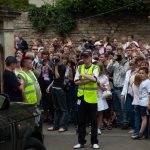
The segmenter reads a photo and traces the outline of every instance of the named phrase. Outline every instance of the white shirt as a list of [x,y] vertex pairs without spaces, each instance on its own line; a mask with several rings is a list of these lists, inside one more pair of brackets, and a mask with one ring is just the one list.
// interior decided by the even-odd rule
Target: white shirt
[[146,106],[147,108],[148,104],[148,98],[150,91],[150,80],[149,79],[145,79],[147,80],[142,81],[139,87],[139,105],[142,106]]
[[108,64],[107,69],[108,73],[110,70],[110,72],[114,71],[113,76],[113,83],[115,87],[123,87],[125,79],[126,72],[127,72],[129,67],[129,63],[127,62],[123,65],[122,65],[116,61],[112,66],[111,63]]
[[[99,75],[99,72],[98,67],[94,67],[96,68],[93,70],[93,77],[94,75],[97,79]],[[79,80],[80,74],[78,68],[77,68],[75,76],[74,81]],[[84,70],[86,71],[84,72],[88,72],[89,68]]]
[[130,46],[131,43],[134,43],[138,48],[139,46],[139,44],[135,41],[131,41],[133,42],[126,42],[126,46],[124,46],[125,50],[128,46]]
[[125,44],[122,44],[123,49],[125,50],[127,47],[127,43],[123,43]]
[[139,87],[134,84],[132,86],[132,91],[131,95],[133,96],[133,100],[132,105],[139,105]]
[[128,70],[126,73],[124,84],[123,89],[121,95],[124,96],[125,96],[125,99],[128,93],[129,95],[132,91],[132,84],[133,84],[136,72],[131,72],[131,70]]
[[104,42],[104,47],[105,49],[108,43],[107,41],[105,44]]

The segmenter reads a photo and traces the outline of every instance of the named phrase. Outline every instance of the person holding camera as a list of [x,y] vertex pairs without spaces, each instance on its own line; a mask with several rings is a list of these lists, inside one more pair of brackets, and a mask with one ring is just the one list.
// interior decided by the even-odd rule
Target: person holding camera
[[67,130],[68,124],[68,113],[66,101],[66,96],[64,90],[64,80],[65,76],[66,68],[64,65],[63,61],[67,61],[65,60],[61,60],[59,56],[55,55],[52,60],[54,71],[54,79],[52,83],[48,86],[47,91],[51,90],[52,94],[52,98],[54,107],[54,121],[53,126],[48,128],[48,131],[52,131],[57,130],[60,132],[63,132]]
[[[47,93],[46,90],[49,85],[53,80],[53,72],[49,59],[49,52],[47,50],[43,50],[42,52],[41,59],[42,59],[41,64],[41,68],[37,67],[41,70],[37,70],[39,71],[39,75],[38,79],[41,89],[42,95],[41,104],[43,111],[43,115],[44,117],[43,122],[47,122],[52,121],[53,117],[53,106],[51,93]],[[35,70],[34,71],[35,73]]]
[[118,126],[122,125],[122,128],[127,128],[127,125],[123,123],[123,118],[122,114],[123,104],[121,100],[121,94],[123,87],[126,73],[129,68],[129,62],[124,60],[122,55],[115,54],[115,55],[108,65],[107,67],[107,71],[110,72],[114,71],[113,72],[113,98],[114,108],[117,118],[116,125]]

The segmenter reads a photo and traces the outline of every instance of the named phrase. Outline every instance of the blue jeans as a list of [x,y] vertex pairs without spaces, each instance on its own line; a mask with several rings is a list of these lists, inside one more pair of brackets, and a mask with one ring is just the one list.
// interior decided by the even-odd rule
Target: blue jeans
[[149,119],[148,126],[148,133],[150,137],[150,111],[149,109],[149,114],[148,121]]
[[76,101],[76,96],[77,94],[75,92],[75,87],[72,83],[70,86],[71,87],[69,87],[65,89],[66,97],[67,106],[69,118],[69,122],[73,122],[75,118],[74,104]]
[[135,122],[135,126],[134,131],[135,129],[135,134],[139,133],[141,125],[141,117],[140,112],[137,105],[134,106]]
[[55,113],[54,111],[54,128],[62,128],[67,129],[68,125],[68,113],[66,101],[66,96],[64,91],[62,90],[64,89],[58,89],[52,88],[52,94]]
[[124,119],[123,117],[124,121],[123,119],[124,123],[129,124],[130,124],[133,129],[135,128],[135,121],[133,120],[135,120],[134,116],[135,118],[134,111],[134,106],[132,105],[133,99],[133,97],[129,94],[127,94],[126,99],[124,105]]
[[122,112],[122,107],[120,99],[121,95],[121,90],[115,89],[114,87],[113,92],[113,102],[114,110],[116,114],[117,118],[116,123],[117,125],[121,125],[123,121]]
[[119,125],[128,125],[130,123],[133,128],[134,128],[134,107],[132,105],[133,98],[129,95],[127,95],[126,100],[121,100],[121,95],[122,89],[116,89],[114,88],[113,92],[113,96],[114,110],[116,114],[117,118],[117,120],[116,124]]

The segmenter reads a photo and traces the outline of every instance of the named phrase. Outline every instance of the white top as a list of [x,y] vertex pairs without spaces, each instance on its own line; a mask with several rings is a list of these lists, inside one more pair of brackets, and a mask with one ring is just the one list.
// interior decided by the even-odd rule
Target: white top
[[[105,87],[106,88],[108,89],[106,90],[110,90],[109,80],[107,76],[106,75],[102,75],[97,78],[98,83],[103,84]],[[99,86],[98,88],[98,97],[102,97],[103,92],[100,88]]]
[[132,92],[130,93],[133,97],[133,100],[132,105],[138,105],[139,103],[139,87],[134,84],[132,86]]
[[127,43],[123,44],[122,45],[123,49],[125,50],[127,47]]
[[[99,86],[98,89],[98,111],[102,111],[108,109],[109,107],[107,103],[106,99],[102,99],[102,96],[103,92]],[[106,75],[102,75],[97,78],[98,83],[102,84],[109,90],[110,90],[109,81],[108,77]]]
[[138,48],[139,46],[139,44],[135,41],[131,41],[133,42],[126,42],[126,48],[124,45],[125,50],[128,46],[130,46],[131,43],[134,43]]
[[[94,75],[97,79],[99,75],[98,67],[95,67],[93,71],[93,77]],[[76,72],[75,76],[74,81],[79,80],[80,75],[79,72],[78,68],[77,67]],[[88,72],[89,68],[87,69],[85,69],[85,73]]]
[[132,89],[131,88],[134,81],[135,73],[137,72],[131,72],[131,70],[128,70],[126,73],[124,84],[123,89],[121,95],[126,97],[128,93],[131,93]]
[[142,106],[148,106],[148,98],[150,91],[150,80],[149,79],[145,79],[147,80],[142,81],[139,87],[139,105]]

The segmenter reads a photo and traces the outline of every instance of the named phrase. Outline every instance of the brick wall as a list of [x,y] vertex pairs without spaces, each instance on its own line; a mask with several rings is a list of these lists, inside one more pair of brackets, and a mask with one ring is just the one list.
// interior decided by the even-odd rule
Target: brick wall
[[[150,43],[150,19],[149,21],[147,17],[132,16],[128,17],[114,17],[116,18],[108,17],[100,17],[92,19],[80,20],[75,30],[71,32],[72,33],[68,36],[77,43],[82,38],[89,37],[93,35],[95,35],[98,37],[102,37],[105,35],[110,35],[111,38],[116,37],[120,38],[129,34],[133,34],[134,35],[136,40],[141,39],[145,40],[145,41]],[[33,28],[31,23],[28,19],[28,13],[23,11],[22,15],[15,20],[15,35],[16,35],[21,31],[23,34],[23,36],[30,44],[32,40],[36,38],[46,39],[50,39],[56,37],[58,37],[52,28],[50,26],[48,29],[45,33],[40,33]]]

